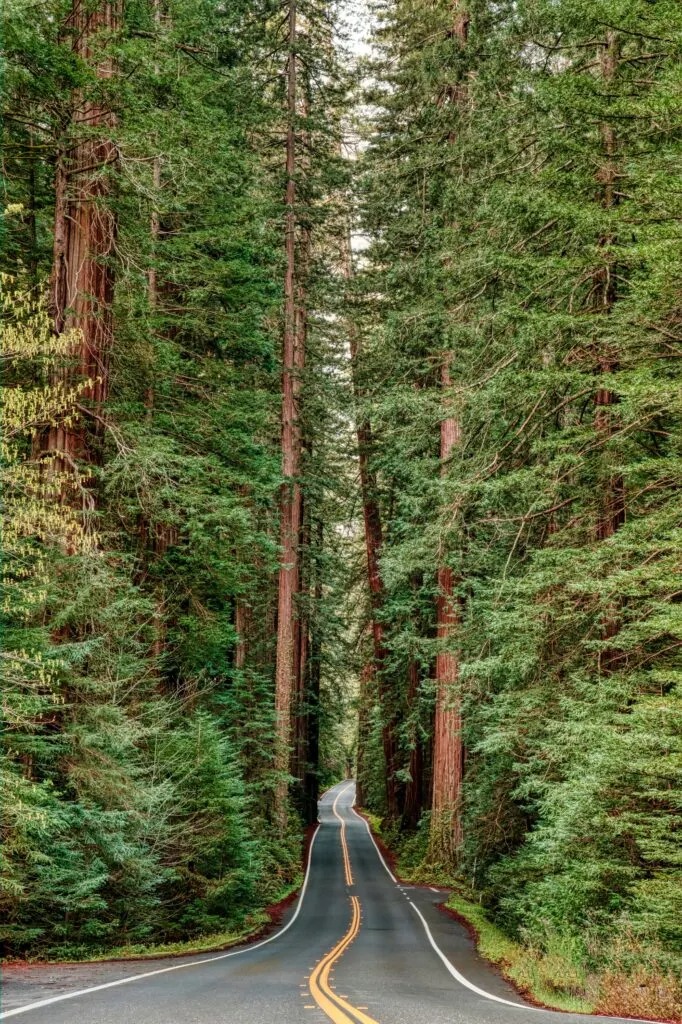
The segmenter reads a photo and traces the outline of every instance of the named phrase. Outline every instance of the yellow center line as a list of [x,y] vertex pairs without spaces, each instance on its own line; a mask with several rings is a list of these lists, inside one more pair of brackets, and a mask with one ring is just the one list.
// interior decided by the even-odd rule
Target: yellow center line
[[354,885],[353,880],[350,860],[346,838],[346,824],[344,818],[337,812],[337,804],[340,797],[354,784],[350,783],[339,792],[333,803],[332,808],[333,813],[341,824],[341,842],[344,862],[345,880],[347,885]]
[[358,1008],[353,1006],[344,998],[333,992],[330,987],[329,976],[334,965],[340,958],[358,934],[360,926],[360,905],[357,896],[351,896],[352,912],[352,920],[348,931],[332,950],[321,960],[311,974],[309,984],[311,995],[317,1005],[334,1024],[357,1024],[358,1020],[362,1024],[378,1024],[375,1020],[364,1013]]

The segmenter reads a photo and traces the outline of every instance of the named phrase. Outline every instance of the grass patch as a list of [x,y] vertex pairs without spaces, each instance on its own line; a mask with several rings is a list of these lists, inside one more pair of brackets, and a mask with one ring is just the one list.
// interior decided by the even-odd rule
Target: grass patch
[[559,936],[548,936],[546,949],[541,950],[516,942],[489,919],[484,908],[454,892],[445,905],[453,910],[473,928],[477,937],[477,948],[480,954],[498,967],[503,975],[534,1000],[556,1009],[581,1013],[592,1013],[595,1009],[595,1001],[589,997],[589,978],[570,955],[570,951],[563,948],[564,940]]
[[14,958],[2,958],[1,964],[24,963],[36,963],[45,964],[97,962],[111,960],[132,960],[196,954],[209,951],[225,949],[244,941],[259,931],[270,922],[270,916],[264,911],[258,911],[246,916],[243,925],[239,928],[197,936],[189,940],[164,943],[138,943],[114,947],[96,948],[71,944],[60,947],[53,947],[39,955],[32,956],[21,960]]
[[386,841],[386,837],[383,830],[383,818],[363,808],[362,811],[363,816],[367,819],[374,834],[379,836]]
[[136,944],[112,948],[101,954],[90,958],[97,961],[112,959],[135,959],[199,953],[228,948],[241,942],[256,933],[269,923],[270,919],[267,913],[261,911],[247,916],[241,929],[224,931],[197,937],[188,941],[145,945]]
[[472,926],[477,936],[477,948],[481,955],[495,964],[516,987],[532,999],[552,1008],[573,1012],[682,1022],[682,984],[679,977],[651,943],[643,944],[634,936],[626,932],[588,950],[589,967],[575,937],[547,926],[541,946],[513,940],[487,917],[486,909],[455,891],[445,904]]

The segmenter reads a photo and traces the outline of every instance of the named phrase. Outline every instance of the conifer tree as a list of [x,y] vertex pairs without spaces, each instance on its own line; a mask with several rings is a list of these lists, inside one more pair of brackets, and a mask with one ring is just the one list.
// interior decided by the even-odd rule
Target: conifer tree
[[286,258],[282,370],[282,470],[283,480],[280,505],[280,530],[281,556],[277,616],[277,646],[275,692],[278,743],[277,768],[278,774],[275,812],[282,829],[286,826],[287,800],[292,717],[292,708],[295,698],[295,597],[299,581],[298,548],[301,519],[300,468],[301,444],[298,420],[297,396],[300,392],[300,372],[304,359],[301,319],[297,317],[297,292],[296,257],[297,239],[295,206],[296,202],[297,59],[297,6],[295,0],[289,0],[287,17],[288,37],[286,108]]
[[[431,717],[438,699],[424,669],[446,654],[456,659],[466,755],[461,793],[462,837],[450,833],[463,877],[482,893],[499,921],[543,950],[572,949],[573,963],[586,970],[585,930],[600,937],[599,971],[609,964],[633,999],[623,948],[648,987],[677,948],[671,922],[677,882],[667,840],[677,826],[678,808],[658,789],[647,798],[651,751],[667,793],[677,787],[668,756],[677,746],[675,726],[679,639],[669,574],[674,575],[676,491],[669,486],[679,455],[679,404],[675,396],[677,198],[661,184],[680,146],[669,99],[674,91],[678,13],[669,5],[527,1],[506,5],[471,1],[466,48],[457,45],[451,7],[384,5],[378,39],[387,60],[377,65],[372,98],[380,110],[363,169],[364,224],[372,239],[365,281],[371,314],[370,395],[384,525],[385,623],[395,667],[409,642],[404,613],[409,569],[437,572],[447,551],[457,599],[455,635],[433,641],[434,618],[420,619],[420,726],[435,738]],[[447,399],[458,415],[457,445],[445,474],[431,439]],[[466,103],[437,102],[460,80],[465,81]],[[363,760],[379,764],[382,756],[376,735]],[[429,851],[427,819],[417,836],[425,860]],[[449,387],[442,389],[443,352],[450,353]],[[425,781],[439,769],[436,753],[423,767]],[[434,587],[421,584],[418,603],[425,609]],[[366,787],[369,804],[380,810],[374,788]],[[410,693],[409,673],[404,671],[400,692]]]
[[59,473],[67,469],[78,475],[78,460],[93,461],[97,458],[88,435],[101,436],[102,410],[109,389],[109,365],[112,336],[113,267],[111,262],[115,236],[115,221],[109,198],[112,168],[117,156],[112,134],[114,119],[105,85],[115,72],[110,50],[121,19],[117,1],[104,0],[94,7],[83,0],[75,0],[61,29],[61,38],[69,40],[75,59],[74,68],[80,82],[72,88],[64,112],[68,127],[59,138],[55,169],[54,249],[51,288],[51,304],[56,334],[75,326],[80,340],[69,375],[88,381],[81,403],[83,416],[92,421],[86,426],[54,423],[40,443]]

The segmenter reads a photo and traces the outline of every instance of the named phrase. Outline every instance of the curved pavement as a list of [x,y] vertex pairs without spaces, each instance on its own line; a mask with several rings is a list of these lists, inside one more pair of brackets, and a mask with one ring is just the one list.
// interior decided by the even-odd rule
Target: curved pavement
[[49,967],[9,968],[4,975],[1,1019],[16,1018],[27,1024],[219,1024],[299,1024],[473,1024],[551,1024],[595,1021],[593,1017],[544,1011],[527,1005],[485,961],[478,957],[465,929],[436,908],[443,895],[424,887],[401,886],[393,878],[375,846],[365,821],[353,811],[354,784],[346,781],[330,789],[319,802],[320,825],[311,848],[310,864],[301,898],[272,936],[262,942],[221,953],[162,960]]

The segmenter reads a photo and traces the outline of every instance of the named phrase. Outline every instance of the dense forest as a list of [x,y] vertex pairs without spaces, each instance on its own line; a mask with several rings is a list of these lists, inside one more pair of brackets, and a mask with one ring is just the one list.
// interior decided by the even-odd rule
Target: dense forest
[[[318,784],[344,773],[344,739],[334,731],[348,698],[342,653],[348,642],[339,608],[348,570],[336,534],[349,486],[342,416],[341,335],[324,312],[331,301],[332,222],[339,217],[345,179],[339,151],[345,84],[331,42],[333,27],[324,9],[186,2],[58,3],[13,5],[7,23],[4,264],[5,282],[5,538],[4,663],[7,726],[3,773],[9,813],[4,823],[3,933],[10,950],[75,955],[113,945],[175,940],[240,926],[246,914],[287,894],[301,873],[301,821],[315,820]],[[280,455],[281,376],[286,391]]]
[[2,272],[3,706],[2,938],[12,956],[73,958],[243,932],[300,883],[304,830],[317,819],[317,795],[331,782],[356,774],[359,800],[409,876],[445,882],[530,954],[536,974],[593,1004],[672,1017],[682,1012],[682,497],[682,9],[676,0],[382,0],[367,10],[336,0],[8,0],[5,29]]

